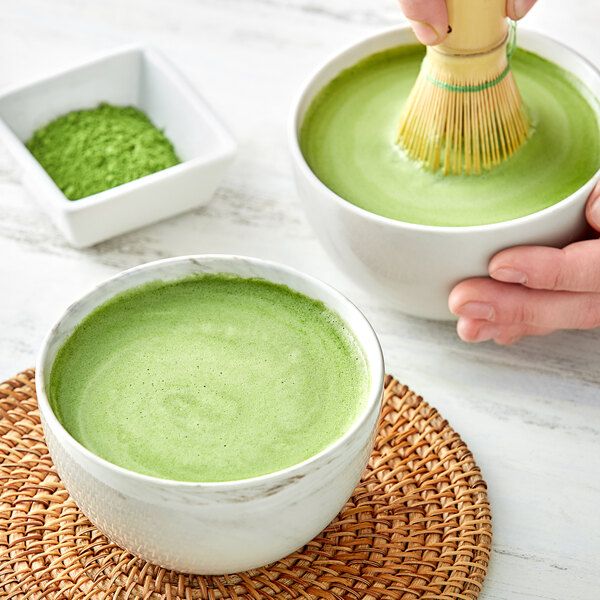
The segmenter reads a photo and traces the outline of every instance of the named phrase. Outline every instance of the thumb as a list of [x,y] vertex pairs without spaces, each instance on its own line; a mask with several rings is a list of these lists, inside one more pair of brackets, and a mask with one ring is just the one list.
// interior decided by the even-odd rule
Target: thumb
[[524,17],[535,4],[536,0],[507,0],[506,10],[507,8],[507,14],[510,18],[514,20],[518,20]]
[[419,40],[424,44],[431,45],[435,45],[443,41],[447,35],[448,23],[448,14],[445,0],[399,0],[400,6]]
[[588,222],[595,230],[600,232],[600,180],[593,190],[588,199],[586,207],[586,218]]

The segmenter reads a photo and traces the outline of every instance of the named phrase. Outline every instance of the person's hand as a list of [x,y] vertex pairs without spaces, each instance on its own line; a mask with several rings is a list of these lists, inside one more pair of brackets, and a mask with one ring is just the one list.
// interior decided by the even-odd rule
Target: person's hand
[[[459,335],[466,342],[479,342],[491,339],[502,346],[514,343],[522,337],[544,335],[560,329],[590,329],[600,326],[600,238],[573,243],[562,249],[532,246],[515,247],[502,251],[493,257],[488,268],[491,279],[479,278],[466,280],[455,286],[449,297],[449,309],[460,318],[456,327]],[[600,181],[587,201],[586,216],[589,223],[596,231],[600,231]]]
[[[417,37],[424,45],[435,45],[441,43],[446,37],[448,33],[448,14],[445,0],[399,0],[400,6],[411,25]],[[515,20],[521,19],[531,8],[537,0],[507,0],[506,8],[508,17]]]

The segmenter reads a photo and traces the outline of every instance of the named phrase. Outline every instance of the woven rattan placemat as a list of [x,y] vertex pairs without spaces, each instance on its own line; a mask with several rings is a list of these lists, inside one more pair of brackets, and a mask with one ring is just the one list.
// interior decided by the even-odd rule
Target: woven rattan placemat
[[0,385],[0,598],[8,600],[48,600],[231,599],[258,600],[265,599],[384,600],[447,599],[476,600],[486,573],[491,546],[491,515],[484,481],[469,449],[436,410],[391,377],[387,376],[384,403],[376,445],[363,479],[334,522],[303,548],[279,562],[254,571],[221,577],[192,576],[164,570],[138,559],[108,541],[78,509],[57,476],[45,444],[37,407],[33,370],[29,370]]

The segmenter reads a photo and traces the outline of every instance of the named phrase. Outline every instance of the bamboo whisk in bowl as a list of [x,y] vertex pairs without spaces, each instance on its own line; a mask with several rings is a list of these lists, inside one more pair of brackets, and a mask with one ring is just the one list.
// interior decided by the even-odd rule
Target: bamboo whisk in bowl
[[528,121],[523,102],[510,69],[509,56],[514,47],[515,24],[509,22],[506,15],[506,0],[447,0],[450,27],[448,37],[439,45],[429,46],[419,75],[401,115],[398,137],[398,142],[405,150],[410,158],[421,161],[424,167],[432,171],[443,168],[443,174],[481,174],[482,169],[490,169],[508,158],[525,142],[529,135]]

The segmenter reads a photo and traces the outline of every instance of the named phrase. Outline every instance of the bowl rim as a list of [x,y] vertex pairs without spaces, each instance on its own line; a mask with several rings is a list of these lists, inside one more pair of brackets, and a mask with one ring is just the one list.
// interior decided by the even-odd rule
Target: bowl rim
[[[305,101],[308,91],[318,76],[333,63],[360,46],[395,33],[400,34],[409,33],[414,39],[414,43],[419,43],[409,24],[385,28],[358,39],[331,53],[314,68],[304,80],[294,97],[288,119],[288,140],[292,161],[302,177],[318,190],[321,195],[339,206],[360,218],[393,228],[445,235],[465,235],[465,233],[494,233],[520,226],[525,226],[546,216],[562,210],[568,205],[577,200],[581,191],[587,188],[591,191],[593,185],[600,177],[600,168],[582,185],[570,195],[542,210],[513,219],[486,224],[459,226],[442,226],[412,223],[383,216],[366,210],[351,203],[326,186],[310,168],[301,150],[299,140],[300,122],[300,110]],[[524,34],[526,38],[537,38],[546,44],[550,44],[571,55],[590,69],[600,81],[600,69],[579,52],[547,35],[525,28],[519,28],[519,35]],[[598,127],[600,131],[600,109],[597,113]],[[590,91],[596,98],[600,105],[600,96]]]
[[[17,163],[23,168],[32,169],[48,189],[48,198],[56,208],[68,213],[81,211],[150,185],[161,179],[166,179],[195,169],[200,166],[208,166],[215,162],[232,159],[237,151],[237,142],[205,99],[190,83],[183,73],[157,49],[149,44],[131,43],[112,48],[40,76],[10,86],[0,92],[0,101],[14,94],[25,92],[38,85],[58,80],[73,72],[82,71],[109,60],[130,55],[138,55],[159,70],[175,79],[177,86],[177,92],[192,99],[194,106],[215,132],[219,143],[202,155],[193,157],[161,170],[75,200],[69,200],[44,168],[15,133],[0,113],[0,139],[4,138]],[[90,107],[83,107],[75,110],[83,110]]]
[[[173,257],[149,262],[120,272],[102,281],[81,295],[64,310],[45,336],[37,356],[35,377],[38,406],[42,416],[52,431],[60,434],[60,444],[70,446],[68,453],[72,455],[73,450],[82,454],[97,466],[133,481],[163,487],[183,489],[232,490],[269,484],[288,477],[318,461],[344,444],[361,429],[374,409],[380,412],[385,380],[384,360],[380,342],[371,324],[359,308],[337,289],[318,278],[277,262],[248,256],[229,254],[199,254]],[[359,343],[364,352],[370,378],[369,388],[364,408],[344,434],[320,451],[301,462],[277,471],[254,477],[220,482],[184,481],[161,478],[137,472],[115,464],[94,453],[75,439],[59,421],[48,400],[45,383],[45,364],[50,344],[59,327],[72,308],[83,302],[100,289],[117,280],[129,278],[136,273],[187,261],[201,263],[205,261],[228,261],[250,263],[268,271],[282,272],[305,281],[310,285],[323,291],[331,297],[336,306],[346,305],[354,315],[365,327],[366,336],[359,337],[354,327],[339,315],[337,308],[326,303],[348,327]],[[367,353],[363,337],[372,351]],[[88,315],[89,310],[81,319]]]

